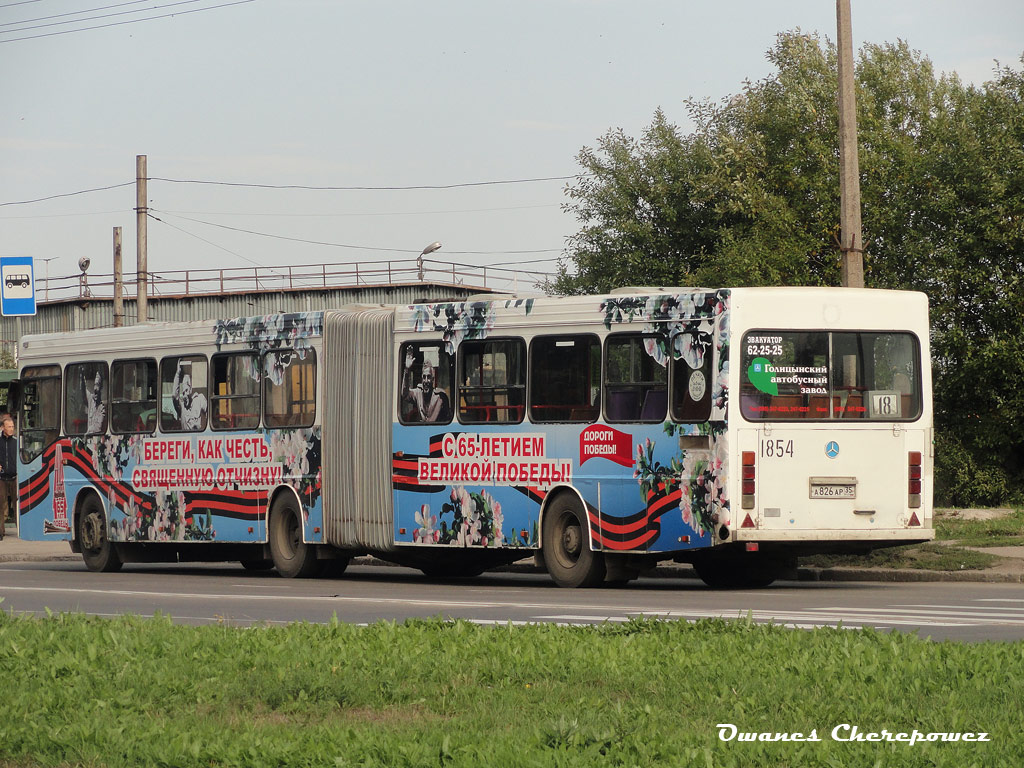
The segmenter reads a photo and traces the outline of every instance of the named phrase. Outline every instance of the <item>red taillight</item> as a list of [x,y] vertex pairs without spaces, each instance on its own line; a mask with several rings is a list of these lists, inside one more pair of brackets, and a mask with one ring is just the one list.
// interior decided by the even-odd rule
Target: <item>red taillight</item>
[[919,508],[921,504],[922,480],[922,453],[918,451],[912,451],[908,453],[908,508]]
[[742,475],[742,486],[741,509],[753,509],[755,505],[754,497],[756,472],[755,467],[755,453],[752,451],[744,451],[741,453]]

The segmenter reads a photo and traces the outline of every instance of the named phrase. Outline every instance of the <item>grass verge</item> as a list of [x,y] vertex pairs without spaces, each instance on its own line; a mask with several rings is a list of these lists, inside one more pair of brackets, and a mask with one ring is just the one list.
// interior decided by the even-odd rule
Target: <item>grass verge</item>
[[989,568],[1000,560],[997,556],[945,544],[927,543],[923,544],[877,549],[866,555],[817,555],[799,559],[802,565],[816,567],[861,567],[915,569],[946,571],[973,570]]
[[1024,508],[1014,510],[1007,515],[985,519],[968,519],[958,513],[946,513],[935,516],[934,523],[937,540],[953,540],[964,546],[986,547],[999,546],[1024,546]]
[[[640,766],[1003,766],[1024,765],[1024,742],[1018,737],[1024,699],[1024,643],[955,644],[930,642],[908,634],[826,628],[799,632],[747,622],[702,621],[695,624],[653,621],[596,627],[480,626],[462,622],[418,621],[357,627],[340,623],[247,629],[174,625],[167,618],[102,620],[67,614],[41,620],[0,615],[0,677],[4,685],[4,715],[0,720],[0,764],[11,766]],[[987,743],[840,742],[829,737],[833,727],[854,724],[862,731],[988,732]],[[716,725],[731,722],[745,732],[817,733],[821,742],[720,742]]]
[[922,569],[944,571],[977,570],[988,568],[999,562],[1000,558],[991,554],[964,548],[967,547],[1024,546],[1024,509],[1017,509],[1006,515],[981,519],[969,519],[956,511],[936,514],[933,521],[936,535],[934,543],[883,548],[866,555],[819,555],[799,559],[802,565],[816,567],[872,567]]

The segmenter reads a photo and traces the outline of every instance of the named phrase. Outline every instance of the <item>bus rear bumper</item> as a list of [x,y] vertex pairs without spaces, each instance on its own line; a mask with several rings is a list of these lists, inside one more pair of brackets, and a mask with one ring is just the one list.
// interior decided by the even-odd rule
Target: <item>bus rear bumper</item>
[[930,528],[896,528],[898,529],[844,530],[771,530],[735,529],[732,533],[732,541],[737,542],[787,543],[802,542],[837,542],[850,543],[859,542],[870,543],[875,547],[919,543],[934,540],[936,532]]

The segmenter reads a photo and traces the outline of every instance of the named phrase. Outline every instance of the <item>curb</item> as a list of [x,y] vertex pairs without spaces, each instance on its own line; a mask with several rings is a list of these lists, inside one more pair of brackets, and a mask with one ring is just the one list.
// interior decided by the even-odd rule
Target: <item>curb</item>
[[995,583],[1024,583],[1024,574],[1006,573],[993,573],[975,570],[953,571],[939,571],[910,569],[838,568],[808,568],[799,568],[798,575],[799,581],[849,581],[872,582],[972,582]]

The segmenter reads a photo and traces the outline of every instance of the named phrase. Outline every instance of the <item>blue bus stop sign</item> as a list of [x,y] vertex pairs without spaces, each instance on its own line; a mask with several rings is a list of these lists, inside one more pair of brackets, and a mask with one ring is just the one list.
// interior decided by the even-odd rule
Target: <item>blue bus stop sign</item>
[[0,257],[0,313],[4,316],[31,316],[36,314],[36,305],[33,262],[32,257]]

